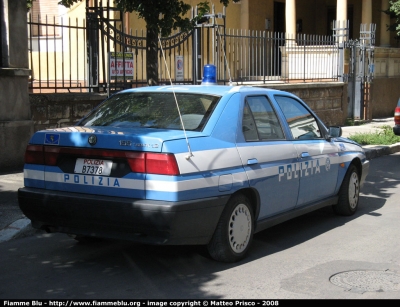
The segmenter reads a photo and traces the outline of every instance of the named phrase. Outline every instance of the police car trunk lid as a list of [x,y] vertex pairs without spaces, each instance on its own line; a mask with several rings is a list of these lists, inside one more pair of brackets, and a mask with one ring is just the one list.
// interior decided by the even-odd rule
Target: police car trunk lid
[[[40,131],[34,134],[27,148],[25,170],[25,186],[38,187],[53,190],[102,195],[124,197],[146,199],[145,181],[147,173],[173,176],[180,174],[174,155],[170,153],[163,153],[162,148],[165,141],[184,139],[184,132],[180,130],[135,129],[113,128],[115,127],[100,128],[76,126],[72,127]],[[187,132],[188,137],[201,136],[201,132]]]

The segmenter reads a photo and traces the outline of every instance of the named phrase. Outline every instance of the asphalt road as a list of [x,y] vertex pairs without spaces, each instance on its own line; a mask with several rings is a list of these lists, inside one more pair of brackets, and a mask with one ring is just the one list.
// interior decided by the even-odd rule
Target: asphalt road
[[208,258],[201,247],[167,247],[147,246],[117,241],[103,241],[88,245],[81,244],[62,234],[47,234],[41,233],[0,243],[0,298],[28,299],[141,299],[211,299],[215,298],[234,299],[400,299],[400,224],[398,220],[400,209],[398,200],[400,177],[400,153],[372,159],[369,177],[362,190],[359,209],[353,217],[338,217],[328,207],[273,227],[256,235],[248,257],[242,262],[231,264],[218,263]]

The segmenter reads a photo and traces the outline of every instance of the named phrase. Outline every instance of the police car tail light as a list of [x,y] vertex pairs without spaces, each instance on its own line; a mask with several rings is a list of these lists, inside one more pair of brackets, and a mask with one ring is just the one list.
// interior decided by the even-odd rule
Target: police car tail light
[[126,155],[130,168],[132,172],[144,173],[145,171],[145,153],[139,153],[127,152]]
[[26,149],[25,156],[25,163],[30,164],[34,164],[49,165],[53,166],[56,165],[60,150],[58,147],[52,147],[40,145],[28,145]]
[[43,145],[28,145],[26,149],[24,159],[25,163],[30,164],[44,164],[44,150]]
[[146,173],[154,174],[167,175],[179,175],[179,169],[174,155],[172,154],[147,153],[146,154]]
[[76,148],[72,148],[37,145],[28,145],[25,154],[25,163],[30,164],[37,164],[53,166],[57,165],[57,161],[60,155],[64,155],[80,157],[84,157],[107,158],[111,159],[115,158],[120,159],[126,159],[132,172],[141,173],[145,173],[165,175],[179,175],[179,170],[174,154],[147,153],[105,150],[99,150]]
[[57,165],[57,160],[60,152],[60,148],[58,147],[53,147],[45,146],[44,149],[44,164],[46,165],[53,166]]
[[400,125],[400,107],[396,107],[395,110],[394,116],[394,120],[396,125]]

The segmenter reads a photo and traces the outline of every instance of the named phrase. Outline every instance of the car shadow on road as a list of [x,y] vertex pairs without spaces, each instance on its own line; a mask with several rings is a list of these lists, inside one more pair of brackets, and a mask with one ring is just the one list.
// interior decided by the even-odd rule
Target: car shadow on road
[[326,207],[296,218],[270,228],[255,235],[253,245],[249,257],[244,261],[250,261],[273,254],[305,242],[360,218],[366,215],[379,218],[381,215],[380,210],[386,205],[386,199],[396,193],[396,189],[400,184],[400,163],[398,163],[399,155],[387,155],[379,158],[379,163],[375,163],[372,159],[369,174],[361,190],[358,208],[357,212],[351,216],[339,216],[334,213],[332,207]]
[[[235,270],[237,275],[246,274],[246,264],[297,246],[354,220],[366,214],[372,214],[386,203],[384,199],[362,196],[360,209],[354,216],[348,217],[336,216],[330,206],[262,231],[254,236],[254,240],[248,255],[244,260],[236,263],[222,263],[214,261],[208,256],[204,246],[155,246],[138,244],[126,241],[108,240],[101,240],[83,244],[78,242],[64,234],[48,234],[41,232],[33,236],[14,240],[0,245],[0,253],[7,266],[0,267],[0,283],[14,284],[24,288],[24,292],[13,292],[12,288],[0,290],[0,297],[14,297],[13,294],[18,293],[18,298],[36,298],[45,299],[74,297],[79,298],[138,298],[150,298],[155,299],[178,298],[216,299],[224,297],[217,289],[220,272],[228,270]],[[210,291],[210,285],[214,285],[215,291]],[[30,278],[21,279],[21,274]],[[79,283],[71,282],[79,279]]]
[[381,198],[361,196],[359,208],[353,216],[340,216],[336,215],[331,207],[326,207],[280,224],[255,234],[252,249],[247,261],[252,261],[293,247],[306,242],[353,221],[366,214],[374,216],[381,215],[375,212],[375,211],[381,208],[385,205],[386,200]]

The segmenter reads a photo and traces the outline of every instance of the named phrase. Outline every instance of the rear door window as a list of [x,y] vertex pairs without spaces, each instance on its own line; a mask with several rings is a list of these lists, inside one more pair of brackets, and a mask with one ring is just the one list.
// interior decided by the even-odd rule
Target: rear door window
[[243,113],[242,130],[246,141],[258,141],[269,140],[284,139],[284,134],[281,126],[275,112],[266,96],[248,96],[245,100],[245,104]]

